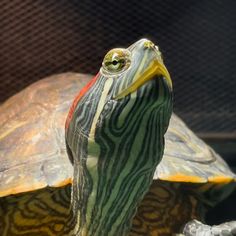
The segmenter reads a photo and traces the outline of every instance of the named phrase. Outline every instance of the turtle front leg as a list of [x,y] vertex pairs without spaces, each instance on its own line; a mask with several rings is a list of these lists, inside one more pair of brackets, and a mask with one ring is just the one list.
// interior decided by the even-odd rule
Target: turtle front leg
[[202,223],[201,222],[196,220],[193,220],[189,222],[184,226],[183,235],[186,236],[231,236],[236,235],[236,221],[234,221],[223,223],[219,225],[210,226]]

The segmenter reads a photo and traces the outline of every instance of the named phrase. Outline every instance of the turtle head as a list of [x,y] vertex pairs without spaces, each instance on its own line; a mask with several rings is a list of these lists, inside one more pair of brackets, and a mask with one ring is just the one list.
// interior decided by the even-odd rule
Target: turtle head
[[125,235],[129,229],[131,221],[138,203],[147,191],[152,181],[154,172],[163,155],[164,145],[164,134],[168,125],[172,110],[172,85],[169,73],[164,65],[159,49],[150,40],[142,39],[125,49],[121,48],[113,49],[106,54],[99,72],[80,93],[73,104],[66,123],[66,140],[68,153],[74,164],[74,172],[72,204],[73,212],[77,222],[74,232],[80,235]]
[[143,86],[148,82],[159,77],[163,79],[167,85],[167,90],[172,90],[172,83],[168,72],[162,60],[161,53],[156,45],[154,45],[150,40],[142,39],[137,42],[126,49],[120,48],[113,49],[106,54],[100,70],[101,74],[108,79],[112,78],[116,79],[110,94],[115,100],[123,98],[130,94],[135,93],[134,97],[138,97],[143,100],[143,95],[140,91],[137,93],[138,90],[145,90],[147,86]]

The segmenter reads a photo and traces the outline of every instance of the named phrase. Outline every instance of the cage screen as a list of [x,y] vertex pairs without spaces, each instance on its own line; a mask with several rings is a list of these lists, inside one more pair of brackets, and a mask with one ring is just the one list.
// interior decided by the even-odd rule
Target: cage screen
[[174,87],[175,102],[174,109],[195,131],[203,133],[226,133],[236,134],[235,118],[236,114],[236,50],[235,46],[236,42],[236,0],[216,0],[212,1],[206,0],[195,1],[191,0],[179,0],[153,1],[143,0],[135,1],[131,0],[127,1],[123,0],[112,1],[74,0],[47,1],[41,0],[15,0],[11,1],[1,0],[0,5],[0,94],[1,102],[33,82],[51,74],[71,71],[95,74],[99,69],[104,54],[113,47],[125,47],[143,37],[149,38],[158,44],[164,56],[165,62],[172,76]]

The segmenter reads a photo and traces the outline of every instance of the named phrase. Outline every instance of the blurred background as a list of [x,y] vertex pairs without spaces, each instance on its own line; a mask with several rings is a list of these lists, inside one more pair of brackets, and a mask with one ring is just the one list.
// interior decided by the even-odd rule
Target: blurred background
[[[126,47],[138,39],[146,37],[158,44],[164,56],[165,63],[173,78],[175,98],[174,111],[201,137],[218,151],[236,173],[236,0],[230,0],[167,0],[163,1],[159,0],[118,0],[114,1],[110,0],[51,0],[47,1],[41,0],[0,0],[0,103],[35,81],[52,74],[70,71],[95,74],[100,67],[103,58],[107,50],[116,47]],[[208,221],[216,223],[229,219],[236,219],[236,193],[208,214]],[[227,215],[221,213],[228,211]]]

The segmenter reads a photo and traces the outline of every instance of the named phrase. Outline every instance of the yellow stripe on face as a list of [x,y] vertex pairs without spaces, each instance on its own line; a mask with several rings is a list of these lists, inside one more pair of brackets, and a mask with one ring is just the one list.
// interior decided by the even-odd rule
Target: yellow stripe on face
[[[150,80],[154,78],[156,78],[154,77],[160,75],[164,76],[170,89],[172,90],[172,82],[169,73],[164,64],[163,64],[157,60],[154,60],[148,67],[141,75],[138,75],[139,78],[126,89],[116,96],[115,99],[119,99],[135,91],[145,83]],[[143,58],[143,62],[145,61]]]
[[[144,66],[147,59],[148,54],[147,50],[144,54],[139,66],[133,77],[133,81],[135,81],[138,79],[135,79],[140,77],[140,74]],[[125,86],[129,86],[127,84],[128,80],[124,78],[125,82],[126,80]],[[121,98],[120,96],[119,98],[120,94],[119,94],[114,98],[117,99]],[[127,88],[125,89],[120,93],[123,93],[126,89],[127,91]],[[128,94],[130,93],[127,93],[127,94],[123,96],[122,97],[126,96]],[[132,87],[132,84],[131,85]]]

